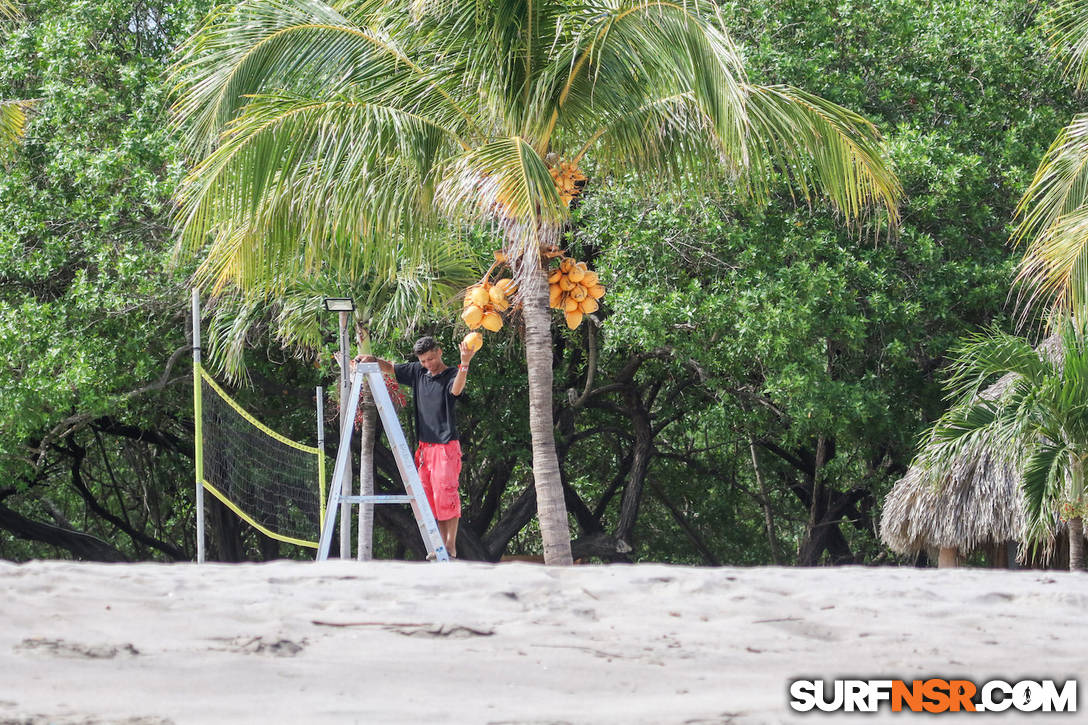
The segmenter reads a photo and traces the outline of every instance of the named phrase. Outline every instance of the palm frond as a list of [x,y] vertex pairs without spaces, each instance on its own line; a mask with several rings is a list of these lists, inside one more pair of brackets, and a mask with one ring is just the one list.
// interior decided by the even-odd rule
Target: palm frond
[[1047,443],[1035,447],[1023,465],[1021,486],[1025,496],[1027,526],[1028,532],[1048,532],[1052,526],[1054,509],[1053,502],[1061,498],[1064,491],[1066,474],[1072,461],[1071,456],[1073,452],[1064,444]]
[[538,245],[557,241],[556,235],[567,216],[566,206],[562,203],[548,168],[532,146],[525,139],[513,136],[497,139],[452,158],[442,171],[435,200],[449,217],[479,221],[497,219],[512,257],[530,262],[524,273],[532,273],[538,254]]
[[326,264],[313,276],[292,280],[285,288],[229,287],[211,301],[208,318],[209,361],[212,367],[233,382],[245,384],[248,380],[246,354],[268,333],[285,349],[299,356],[310,355],[321,347],[334,318],[325,310],[322,302],[325,297],[351,297],[356,303],[355,319],[375,336],[385,337],[409,331],[427,315],[449,311],[458,291],[479,276],[479,270],[467,263],[468,251],[461,240],[435,237],[423,245],[423,253],[416,258],[401,255],[399,268],[393,276],[350,275],[344,265]]
[[932,447],[948,447],[952,456],[958,453],[958,449],[980,437],[992,440],[995,435],[994,425],[1003,421],[1000,417],[1000,407],[991,400],[979,400],[972,404],[954,407],[944,414],[926,436]]
[[724,177],[735,180],[743,176],[742,155],[724,146],[713,131],[711,120],[699,105],[691,93],[680,93],[651,101],[618,119],[610,126],[599,130],[574,156],[576,163],[595,144],[593,157],[601,173],[616,171],[633,172],[642,179],[658,187],[663,178],[674,184],[678,182],[689,190],[699,190],[701,186],[714,184]]
[[1017,375],[1037,385],[1052,371],[1051,367],[1025,339],[1005,333],[995,328],[968,335],[951,353],[953,360],[946,373],[944,383],[949,399],[967,403],[977,397],[981,390],[997,378],[1007,375]]
[[179,191],[178,226],[182,251],[200,250],[211,236],[212,241],[201,269],[201,278],[218,286],[229,283],[245,287],[259,277],[265,279],[310,274],[325,257],[330,244],[341,250],[338,239],[357,240],[353,254],[357,262],[392,269],[396,252],[388,240],[422,233],[427,227],[434,163],[458,147],[449,132],[425,119],[398,109],[342,98],[318,100],[283,94],[253,97],[215,151],[193,170]]
[[448,244],[432,251],[426,262],[402,269],[384,297],[373,295],[367,300],[366,307],[370,312],[369,330],[384,337],[399,332],[410,335],[416,326],[423,322],[428,313],[450,310],[464,288],[478,279],[482,271],[466,262],[470,255],[462,245]]
[[1083,89],[1088,81],[1088,0],[1059,0],[1049,14],[1047,21],[1052,48],[1057,56],[1064,61],[1066,73],[1073,77],[1078,89]]
[[232,384],[249,384],[249,378],[245,363],[245,354],[247,350],[267,327],[266,317],[267,311],[266,301],[254,295],[248,296],[236,293],[219,295],[209,300],[206,310],[207,363],[213,372],[224,375]]
[[[179,59],[172,68],[176,98],[173,109],[176,124],[193,154],[200,157],[215,147],[221,132],[232,122],[251,96],[283,92],[329,96],[349,90],[376,103],[405,102],[407,112],[433,116],[439,125],[468,124],[472,120],[437,80],[413,62],[395,40],[380,28],[360,26],[352,13],[346,16],[321,0],[244,0],[239,4],[223,6],[212,13],[181,50]],[[352,9],[364,22],[380,3],[366,3]]]
[[[564,35],[573,6],[558,0],[493,0],[489,2],[459,2],[455,0],[424,0],[413,3],[412,45],[426,48],[429,56],[442,58],[448,72],[453,70],[462,81],[461,85],[476,96],[477,117],[485,135],[516,135],[536,141],[536,130],[541,124],[540,112],[536,106],[539,78],[552,62]],[[544,146],[537,146],[538,152],[544,153]]]
[[1021,307],[1026,312],[1039,302],[1060,310],[1071,310],[1080,300],[1080,290],[1088,284],[1088,184],[1088,114],[1078,114],[1059,134],[1041,161],[1034,177],[1015,210],[1018,224],[1012,236],[1014,243],[1027,245],[1017,274]]
[[0,153],[4,153],[18,142],[24,135],[27,117],[26,110],[29,104],[24,101],[6,101],[0,100]]
[[[1052,431],[1053,421],[1046,420],[1045,399],[1056,381],[1060,380],[1029,345],[1017,345],[1018,338],[993,330],[987,334],[972,336],[956,350],[944,385],[954,403],[921,438],[917,464],[936,476],[962,457],[978,450],[987,450],[1010,465],[1019,466],[1022,451],[1032,446],[1029,442]],[[1002,375],[1002,382],[983,391],[979,389],[996,375]]]
[[993,451],[997,458],[1007,463],[1016,464],[1015,453],[1003,443],[1015,435],[1015,420],[1001,406],[990,400],[980,399],[971,404],[957,406],[950,409],[929,429],[923,433],[919,440],[919,451],[912,463],[932,485],[941,480],[943,472],[950,470],[957,461],[975,451],[984,449]]
[[787,86],[746,86],[748,115],[751,123],[750,143],[762,147],[763,153],[751,153],[750,179],[759,194],[763,194],[770,164],[786,172],[809,200],[812,192],[821,193],[848,220],[862,219],[872,209],[882,209],[887,215],[892,228],[898,225],[898,208],[903,192],[886,156],[879,134],[871,123],[856,113],[805,91]]
[[[1088,440],[1088,326],[1081,317],[1069,315],[1060,326],[1060,335],[1062,355],[1060,370],[1060,389],[1055,393],[1053,407],[1064,413],[1061,423],[1062,435],[1069,440]],[[1088,455],[1088,449],[1084,453]]]
[[579,6],[571,11],[570,24],[578,30],[558,39],[560,43],[537,82],[531,114],[542,122],[533,133],[539,150],[569,138],[583,141],[597,132],[603,157],[627,161],[637,156],[623,153],[621,133],[610,140],[608,130],[624,128],[664,99],[683,97],[700,120],[704,143],[709,141],[716,161],[723,155],[738,164],[744,165],[746,122],[743,63],[735,44],[722,27],[696,11],[694,5],[650,0],[631,0],[597,5]]
[[807,198],[821,193],[850,221],[864,219],[875,207],[886,211],[891,226],[898,224],[898,204],[903,194],[875,127],[862,117],[822,98],[788,86],[754,86],[747,83],[740,54],[724,29],[686,4],[641,1],[614,3],[604,13],[593,7],[600,19],[583,18],[587,28],[557,54],[551,68],[541,79],[536,115],[553,121],[539,132],[538,150],[548,143],[590,138],[575,154],[579,157],[592,147],[594,158],[606,170],[620,166],[652,175],[654,182],[715,183],[724,175],[743,179],[757,198],[765,198],[772,167],[786,172]]

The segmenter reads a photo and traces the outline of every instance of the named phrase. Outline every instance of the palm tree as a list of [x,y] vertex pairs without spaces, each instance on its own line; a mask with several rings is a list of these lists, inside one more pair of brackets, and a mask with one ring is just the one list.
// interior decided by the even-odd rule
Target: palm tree
[[901,188],[885,160],[876,129],[861,116],[794,87],[749,84],[743,61],[712,3],[659,0],[600,0],[580,4],[556,0],[340,0],[246,0],[213,14],[183,47],[175,70],[178,86],[175,116],[196,165],[180,191],[178,223],[182,246],[205,249],[210,266],[240,285],[261,274],[290,280],[323,258],[329,239],[350,239],[381,267],[394,249],[413,249],[421,238],[481,223],[494,225],[515,274],[525,327],[533,465],[545,561],[570,564],[570,538],[554,442],[551,318],[541,255],[559,245],[570,215],[548,167],[592,158],[596,173],[628,172],[652,188],[666,184],[696,190],[726,183],[758,201],[766,200],[776,171],[789,178],[805,197],[822,193],[847,220],[860,225],[877,208],[895,225]]
[[[945,385],[953,404],[925,437],[926,442],[919,457],[922,470],[946,471],[964,450],[980,445],[1003,457],[1020,471],[1027,508],[1027,536],[1034,542],[1048,537],[1059,517],[1068,520],[1071,570],[1084,569],[1084,539],[1083,520],[1088,502],[1084,468],[1088,465],[1088,327],[1083,320],[1069,316],[1059,325],[1060,355],[1039,354],[1025,339],[994,330],[972,336],[955,352]],[[981,391],[997,378],[1003,379],[986,394]]]
[[[1018,205],[1016,213],[1018,224],[1012,238],[1015,243],[1025,245],[1025,254],[1019,266],[1018,277],[1023,312],[1025,316],[1041,302],[1060,320],[1065,314],[1083,315],[1088,308],[1088,114],[1076,114],[1059,134],[1042,159],[1033,178]],[[1088,3],[1083,0],[1061,0],[1052,10],[1049,20],[1052,49],[1065,64],[1066,72],[1074,78],[1078,90],[1082,90],[1088,82]]]

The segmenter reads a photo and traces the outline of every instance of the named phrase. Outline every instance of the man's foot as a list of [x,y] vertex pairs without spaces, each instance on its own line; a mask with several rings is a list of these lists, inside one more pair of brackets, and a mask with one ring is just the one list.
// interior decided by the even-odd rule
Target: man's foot
[[431,561],[437,560],[436,559],[436,553],[432,551],[426,555],[426,560]]

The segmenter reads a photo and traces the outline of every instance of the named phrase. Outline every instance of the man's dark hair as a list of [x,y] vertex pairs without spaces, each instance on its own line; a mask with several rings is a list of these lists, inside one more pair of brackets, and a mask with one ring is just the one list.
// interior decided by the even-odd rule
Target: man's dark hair
[[423,336],[416,341],[413,347],[413,354],[417,356],[417,357],[425,353],[438,348],[439,346],[436,340],[431,336]]

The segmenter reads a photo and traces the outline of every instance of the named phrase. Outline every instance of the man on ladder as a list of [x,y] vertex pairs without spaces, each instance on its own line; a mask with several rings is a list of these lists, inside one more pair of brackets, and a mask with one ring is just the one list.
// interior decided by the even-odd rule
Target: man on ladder
[[393,375],[399,383],[412,387],[415,425],[418,441],[415,462],[422,484],[445,546],[451,557],[456,557],[456,538],[461,509],[459,490],[459,478],[461,467],[461,451],[456,423],[455,403],[466,387],[469,364],[475,352],[461,343],[460,348],[460,363],[455,369],[442,361],[442,350],[432,336],[425,336],[416,341],[412,349],[419,362],[394,364],[371,355],[359,355],[356,362],[377,362],[383,373]]

